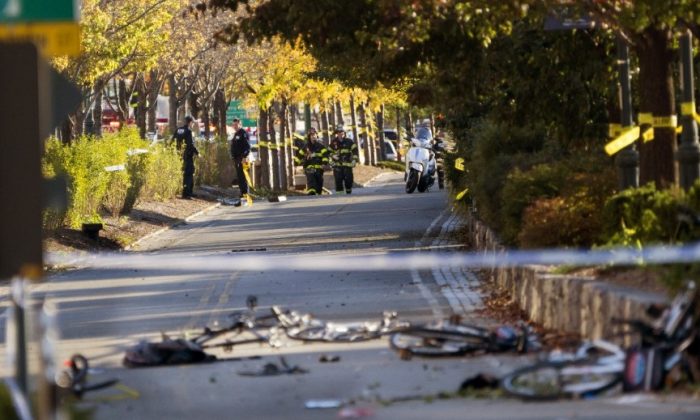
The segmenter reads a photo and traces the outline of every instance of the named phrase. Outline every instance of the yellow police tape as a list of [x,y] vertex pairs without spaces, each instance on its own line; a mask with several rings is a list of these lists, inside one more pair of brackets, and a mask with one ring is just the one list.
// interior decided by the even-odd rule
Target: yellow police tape
[[681,104],[681,115],[686,116],[692,116],[694,120],[700,124],[700,116],[696,111],[695,103],[691,101],[692,102],[685,102]]
[[619,136],[611,141],[605,145],[605,150],[607,154],[612,156],[618,152],[636,141],[640,136],[640,129],[638,126],[634,126],[625,129]]
[[649,125],[653,125],[654,119],[654,118],[652,113],[639,113],[638,116],[638,121],[639,125],[643,125],[647,124]]
[[649,127],[643,132],[641,136],[643,140],[645,143],[650,141],[654,139],[654,129],[653,127]]
[[253,184],[251,180],[249,172],[250,168],[250,164],[249,162],[245,162],[242,164],[243,168],[243,172],[247,182],[248,186],[252,188]]
[[457,158],[455,161],[455,168],[460,171],[465,171],[464,162],[465,161],[464,158]]
[[470,188],[465,188],[465,189],[456,195],[455,198],[456,200],[460,200],[468,193],[469,189]]
[[622,125],[620,124],[614,123],[608,125],[608,137],[613,138],[617,137],[622,131]]
[[677,116],[674,115],[670,116],[653,116],[653,126],[656,128],[676,128],[678,125],[678,120]]

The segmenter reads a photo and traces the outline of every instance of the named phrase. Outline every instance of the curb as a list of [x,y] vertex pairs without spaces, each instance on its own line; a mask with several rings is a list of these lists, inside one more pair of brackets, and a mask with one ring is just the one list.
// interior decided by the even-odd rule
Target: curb
[[373,177],[369,180],[362,184],[360,184],[363,188],[367,187],[370,184],[374,182],[379,178],[385,175],[385,174],[389,174],[392,172],[381,172]]
[[143,242],[156,236],[175,227],[182,225],[199,216],[220,206],[221,206],[221,203],[216,203],[196,212],[188,216],[183,220],[164,227],[148,234],[138,239],[132,243],[124,247],[123,250],[127,251],[131,250]]
[[[562,275],[549,273],[546,266],[522,266],[520,267],[496,267],[488,271],[488,281],[509,292],[512,300],[526,313],[529,319],[551,329],[577,334],[586,339],[608,339],[624,331],[627,327],[613,323],[612,319],[629,319],[650,320],[644,311],[651,303],[665,303],[669,300],[663,295],[606,282],[604,278],[588,276]],[[503,252],[506,248],[500,244],[495,234],[483,223],[468,215],[465,220],[475,250],[486,252]],[[632,345],[635,338],[629,334],[624,337],[613,341],[618,341],[625,345]]]

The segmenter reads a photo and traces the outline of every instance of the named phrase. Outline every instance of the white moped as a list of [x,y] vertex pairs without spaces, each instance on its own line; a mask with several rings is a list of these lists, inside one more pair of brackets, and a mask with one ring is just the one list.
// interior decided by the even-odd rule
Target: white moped
[[425,128],[419,129],[416,137],[411,139],[411,146],[406,155],[405,180],[406,184],[405,188],[407,193],[413,193],[417,188],[420,193],[427,190],[435,183],[436,163],[435,154],[432,149],[432,135],[429,129]]

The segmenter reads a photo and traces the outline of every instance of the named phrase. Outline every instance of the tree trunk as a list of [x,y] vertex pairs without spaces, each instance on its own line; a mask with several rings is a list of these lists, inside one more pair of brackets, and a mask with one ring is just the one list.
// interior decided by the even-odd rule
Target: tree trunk
[[295,144],[296,124],[297,116],[298,112],[297,105],[291,105],[289,108],[289,140],[288,153],[289,158],[288,165],[288,174],[289,184],[290,188],[295,189],[296,185],[295,176],[295,169],[293,157],[296,150],[294,144]]
[[[636,48],[640,66],[639,80],[640,92],[640,112],[652,113],[654,117],[668,117],[676,115],[672,65],[674,54],[670,47],[672,34],[670,30],[665,30],[649,27],[639,36]],[[645,143],[641,142],[639,149],[640,173],[640,186],[653,181],[657,188],[667,188],[677,183],[678,177],[678,167],[675,161],[675,153],[677,149],[675,127],[654,127],[654,140]]]
[[278,138],[276,134],[275,123],[275,103],[268,109],[268,121],[271,156],[271,186],[274,191],[280,191],[281,187],[280,180],[280,167],[279,144]]
[[345,124],[343,115],[343,111],[341,102],[338,99],[335,103],[336,113],[336,124],[344,126]]
[[[360,146],[360,139],[358,135],[358,128],[356,113],[355,103],[354,99],[354,95],[351,95],[350,100],[350,104],[351,120],[352,126],[353,140],[356,144],[359,149]],[[359,153],[359,163],[365,164],[364,153]]]
[[336,110],[334,104],[332,100],[328,102],[330,106],[328,107],[329,111],[329,125],[333,131],[335,129],[337,125],[336,118]]
[[397,149],[398,157],[399,161],[402,161],[403,157],[403,147],[404,139],[402,135],[401,118],[401,114],[399,106],[395,107],[396,115],[396,119],[397,141],[397,145],[398,151]]
[[364,157],[364,161],[366,165],[371,165],[370,150],[370,144],[369,140],[367,123],[365,107],[365,103],[360,103],[358,107],[359,125],[360,136]]
[[73,116],[75,117],[70,117],[65,119],[62,123],[60,127],[60,131],[59,136],[61,143],[65,145],[69,145],[72,141],[73,135],[73,123],[77,116]]
[[92,116],[94,124],[92,129],[92,133],[97,137],[102,137],[102,108],[103,90],[103,86],[101,82],[97,82],[95,86],[94,93],[95,99],[92,112]]
[[268,111],[261,107],[259,110],[258,131],[259,145],[258,152],[261,164],[260,166],[261,170],[261,182],[262,186],[269,189],[271,188],[270,178],[270,159],[268,141],[269,143],[268,128]]
[[313,120],[315,120],[316,124],[316,128],[319,133],[321,133],[322,129],[321,124],[321,119],[317,111],[314,109],[312,115],[313,113]]
[[413,122],[412,115],[410,109],[407,109],[405,116],[405,124],[408,136],[411,137],[413,136]]
[[178,111],[177,88],[177,84],[174,73],[168,76],[169,90],[169,117],[168,119],[169,135],[173,135],[177,129],[178,125]]
[[288,176],[288,164],[289,158],[287,145],[289,136],[287,130],[288,121],[287,116],[287,104],[286,99],[283,99],[279,106],[278,119],[280,123],[279,126],[279,143],[278,147],[279,153],[279,178],[280,176],[279,184],[281,190],[285,190],[289,187]]
[[385,142],[384,129],[385,105],[381,104],[379,112],[378,111],[376,115],[377,127],[377,131],[378,135],[377,136],[379,145],[379,158],[383,161],[387,161],[386,153],[386,149],[384,143]]
[[211,136],[210,123],[210,112],[209,107],[210,106],[206,105],[202,107],[202,121],[204,125],[204,135],[205,139],[209,140]]
[[200,94],[192,91],[187,94],[188,114],[195,119],[198,119],[202,116],[200,115],[202,110],[200,106],[199,101]]
[[145,82],[144,75],[141,75],[135,79],[137,84],[136,87],[137,97],[138,101],[135,110],[135,121],[137,126],[139,130],[139,134],[142,139],[146,138],[146,133],[147,129],[146,124],[147,100],[146,93],[146,87]]
[[117,115],[121,130],[124,126],[129,117],[129,101],[127,89],[125,81],[122,77],[117,83]]
[[227,104],[225,96],[223,89],[217,89],[214,100],[214,114],[216,118],[216,129],[219,137],[225,139],[227,138],[226,123],[226,114]]
[[321,113],[321,124],[322,136],[321,136],[324,145],[328,146],[330,142],[329,131],[329,118],[328,111],[323,103]]
[[148,132],[156,133],[158,132],[157,125],[157,102],[161,84],[159,78],[159,73],[155,70],[151,70],[149,74],[149,78],[146,89],[147,91],[147,121],[146,126]]
[[369,142],[369,149],[370,165],[375,166],[377,165],[377,156],[378,152],[377,150],[378,146],[376,129],[374,117],[371,110],[372,109],[369,100],[366,104],[366,114],[367,134]]

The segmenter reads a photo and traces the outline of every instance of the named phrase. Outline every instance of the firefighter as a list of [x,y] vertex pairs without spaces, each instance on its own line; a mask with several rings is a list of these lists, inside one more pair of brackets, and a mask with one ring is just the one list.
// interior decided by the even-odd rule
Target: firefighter
[[342,126],[338,126],[334,132],[334,137],[330,145],[331,159],[331,163],[333,170],[335,180],[336,192],[341,193],[351,194],[353,182],[353,167],[356,165],[358,152],[356,144],[350,139],[346,137],[346,134]]
[[298,148],[294,160],[296,165],[301,165],[304,169],[307,181],[307,194],[312,195],[322,194],[323,186],[323,178],[324,166],[328,165],[328,150],[323,144],[318,141],[318,134],[314,128],[310,128],[307,141],[302,147]]
[[194,179],[195,166],[194,165],[194,156],[199,154],[194,144],[192,133],[190,127],[193,121],[192,116],[186,116],[184,125],[177,129],[173,137],[176,141],[177,149],[182,152],[183,164],[183,186],[182,199],[192,199],[193,195]]

